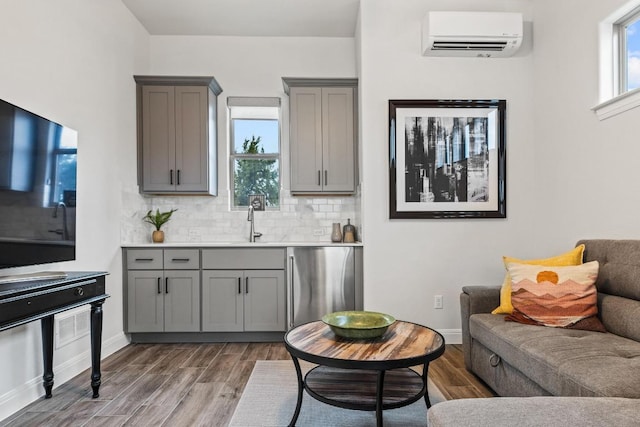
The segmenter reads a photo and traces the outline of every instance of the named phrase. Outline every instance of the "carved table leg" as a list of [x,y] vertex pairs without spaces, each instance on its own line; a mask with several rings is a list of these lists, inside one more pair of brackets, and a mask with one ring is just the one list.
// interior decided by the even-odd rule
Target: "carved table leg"
[[101,384],[101,374],[100,370],[101,352],[101,346],[103,315],[102,307],[104,300],[91,303],[91,316],[90,320],[91,326],[91,360],[92,364],[91,381],[91,385],[93,392],[93,398],[99,398],[99,388]]
[[45,398],[52,398],[52,390],[54,382],[53,380],[54,376],[53,371],[53,346],[54,324],[54,315],[41,318],[42,344],[44,373],[43,376],[43,384],[45,391]]

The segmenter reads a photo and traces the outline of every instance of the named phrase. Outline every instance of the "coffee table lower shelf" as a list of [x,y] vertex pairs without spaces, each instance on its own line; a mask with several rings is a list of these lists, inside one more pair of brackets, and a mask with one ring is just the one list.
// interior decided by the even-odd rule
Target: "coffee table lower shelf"
[[[314,368],[307,373],[304,380],[304,387],[308,394],[320,401],[335,406],[355,410],[376,411],[377,383],[381,371],[373,370],[340,369],[321,365]],[[382,406],[383,410],[399,408],[417,401],[426,394],[426,383],[421,375],[409,367],[384,371]]]

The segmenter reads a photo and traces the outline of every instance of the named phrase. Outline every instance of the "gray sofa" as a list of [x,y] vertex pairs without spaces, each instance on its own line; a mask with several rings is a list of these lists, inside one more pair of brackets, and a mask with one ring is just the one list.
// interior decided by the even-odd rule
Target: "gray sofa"
[[466,286],[460,297],[462,321],[463,351],[466,368],[484,380],[498,395],[511,397],[454,400],[436,404],[428,411],[428,425],[432,427],[472,425],[477,426],[551,426],[576,427],[613,425],[618,426],[640,426],[640,240],[584,240],[579,242],[585,244],[584,261],[600,261],[600,269],[597,281],[599,318],[607,329],[607,333],[535,326],[505,321],[503,315],[491,315],[491,311],[499,305],[499,287]]
[[596,260],[601,264],[597,281],[599,318],[607,329],[607,333],[536,326],[504,321],[504,316],[489,313],[499,305],[499,288],[471,286],[464,287],[460,299],[461,307],[463,351],[466,368],[480,377],[500,396],[598,396],[640,398],[640,240],[585,240],[577,242],[585,244],[584,262]]

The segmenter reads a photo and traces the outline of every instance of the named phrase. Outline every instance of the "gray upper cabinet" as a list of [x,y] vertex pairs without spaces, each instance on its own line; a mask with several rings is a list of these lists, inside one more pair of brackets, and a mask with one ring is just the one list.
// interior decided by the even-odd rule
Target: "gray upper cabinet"
[[353,79],[301,79],[283,78],[285,90],[289,95],[290,121],[290,134],[291,192],[299,194],[331,193],[333,194],[354,193],[356,189],[356,132],[357,112],[356,103],[357,81]]
[[217,96],[222,90],[213,77],[180,77],[134,76],[138,87],[138,158],[139,171],[138,176],[141,193],[154,194],[194,194],[217,195]]

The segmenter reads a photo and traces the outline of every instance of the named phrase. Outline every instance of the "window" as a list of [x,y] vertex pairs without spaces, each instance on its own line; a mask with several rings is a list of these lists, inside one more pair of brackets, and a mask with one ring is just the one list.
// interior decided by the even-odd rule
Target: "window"
[[273,98],[229,97],[227,101],[230,113],[230,168],[232,197],[231,208],[247,207],[249,203],[249,195],[264,195],[266,208],[279,208],[280,193],[280,98]]
[[640,87],[640,8],[633,11],[615,24],[617,34],[619,57],[619,82],[618,95]]
[[600,120],[604,120],[640,106],[640,0],[632,0],[613,12],[599,23],[599,104],[592,108]]

